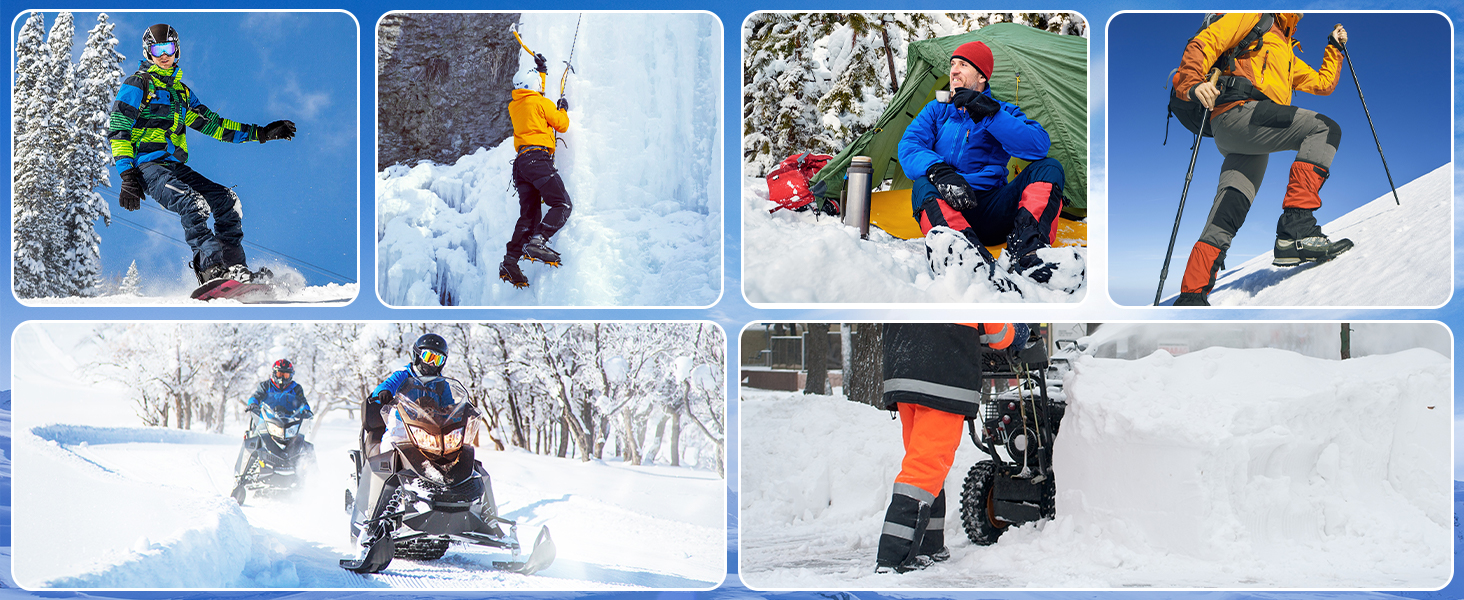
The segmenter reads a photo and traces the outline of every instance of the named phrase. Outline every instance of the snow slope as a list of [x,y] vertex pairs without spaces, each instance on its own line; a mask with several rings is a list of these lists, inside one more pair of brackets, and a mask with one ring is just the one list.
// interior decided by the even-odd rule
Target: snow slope
[[[871,226],[868,240],[861,240],[857,229],[843,226],[837,217],[785,210],[769,213],[777,205],[769,200],[765,179],[747,176],[743,180],[743,293],[750,303],[875,303],[1080,302],[1086,295],[1086,282],[1078,283],[1075,292],[1071,294],[1026,282],[1021,293],[1000,291],[966,273],[949,272],[940,278],[933,278],[927,265],[924,239],[902,240]],[[1087,248],[1075,249],[1086,260]],[[997,265],[1006,265],[1005,254]]]
[[[498,269],[519,212],[511,171],[515,154],[511,138],[493,149],[480,149],[450,165],[392,166],[377,174],[377,275],[380,299],[393,306],[706,306],[715,302],[721,290],[721,26],[711,13],[586,13],[578,36],[575,65],[568,82],[570,128],[556,152],[555,163],[573,202],[573,214],[551,244],[564,257],[561,269],[521,262],[532,287],[521,291],[498,279]],[[576,13],[523,13],[523,30],[552,62],[567,59],[576,29]],[[522,53],[520,69],[532,69],[532,59]]]
[[28,587],[79,588],[390,588],[571,590],[670,588],[711,589],[725,574],[725,481],[712,472],[661,466],[634,467],[617,462],[549,458],[518,451],[479,450],[503,515],[520,523],[520,539],[529,545],[541,527],[550,526],[559,552],[554,565],[532,576],[496,572],[489,565],[509,554],[456,545],[441,561],[396,560],[385,573],[361,577],[338,568],[337,561],[354,553],[342,501],[358,422],[341,413],[328,414],[313,438],[321,468],[318,476],[294,495],[275,498],[251,497],[242,508],[228,499],[242,424],[221,435],[141,426],[123,389],[88,382],[71,358],[76,351],[35,325],[18,329],[16,343],[34,351],[15,356],[14,467],[14,578]]
[[[190,293],[198,286],[191,270],[184,269],[173,281],[144,281],[142,295],[116,294],[93,297],[41,298],[24,300],[25,304],[33,306],[74,305],[97,306],[217,306],[221,305],[238,306],[246,303],[231,299],[201,301],[190,298]],[[357,283],[330,283],[319,286],[306,286],[305,277],[298,270],[282,263],[259,261],[254,267],[266,267],[274,273],[275,297],[252,300],[248,304],[316,304],[324,306],[342,306],[350,303],[356,298],[359,288]]]
[[[1044,588],[1437,588],[1449,581],[1453,570],[1451,455],[1451,361],[1435,352],[1420,349],[1337,362],[1277,350],[1213,348],[1176,357],[1160,351],[1136,362],[1082,357],[1065,381],[1069,404],[1055,448],[1058,494],[1056,519],[1009,529],[993,547],[975,547],[960,529],[959,502],[948,503],[946,541],[953,554],[948,563],[903,575],[874,573],[874,557],[885,508],[901,460],[900,425],[885,413],[836,397],[742,390],[740,576],[752,588],[842,589],[1039,587]],[[968,468],[986,455],[963,443],[945,487],[954,501]]]
[[[1212,306],[1357,306],[1430,307],[1445,305],[1453,291],[1452,270],[1453,244],[1453,166],[1449,163],[1398,188],[1397,202],[1390,192],[1323,226],[1323,231],[1332,239],[1350,238],[1357,246],[1330,262],[1287,268],[1272,267],[1273,254],[1269,252],[1222,272],[1209,299]],[[1174,297],[1169,297],[1164,304],[1173,304]]]

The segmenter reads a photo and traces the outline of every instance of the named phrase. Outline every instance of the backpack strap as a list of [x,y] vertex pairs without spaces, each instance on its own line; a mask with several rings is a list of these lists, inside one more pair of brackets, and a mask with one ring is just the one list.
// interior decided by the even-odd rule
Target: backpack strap
[[[1255,26],[1235,45],[1219,56],[1215,66],[1225,73],[1230,73],[1234,71],[1236,59],[1245,57],[1259,49],[1262,45],[1262,38],[1274,25],[1275,13],[1262,13]],[[1200,30],[1202,31],[1214,23],[1224,13],[1213,13],[1207,16]]]

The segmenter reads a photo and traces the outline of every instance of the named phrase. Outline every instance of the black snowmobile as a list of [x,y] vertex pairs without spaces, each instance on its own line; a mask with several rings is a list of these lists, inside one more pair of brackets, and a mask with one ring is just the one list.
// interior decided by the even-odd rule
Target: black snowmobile
[[301,485],[308,471],[314,470],[316,464],[313,445],[307,441],[301,431],[303,423],[311,414],[303,410],[293,411],[276,410],[266,404],[261,404],[255,422],[264,424],[264,432],[256,431],[245,439],[235,468],[236,484],[230,496],[241,506],[250,491],[263,495],[270,495],[294,489]]
[[454,403],[453,397],[464,393],[460,383],[450,378],[431,378],[430,382],[414,377],[403,383],[395,396],[395,405],[410,437],[376,453],[363,434],[361,449],[350,452],[356,467],[354,491],[347,489],[346,502],[351,514],[351,534],[365,552],[359,559],[339,561],[342,567],[360,574],[384,571],[394,558],[433,560],[443,557],[452,541],[511,551],[515,560],[492,563],[495,568],[527,574],[544,569],[555,559],[556,548],[546,527],[541,530],[526,561],[517,560],[521,551],[516,522],[499,517],[488,473],[476,459],[473,445],[465,443],[479,414],[470,402]]
[[[1034,332],[1027,342],[1029,346],[1012,356],[1005,351],[993,350],[982,353],[984,382],[981,418],[967,420],[970,435],[976,446],[991,458],[974,464],[965,478],[961,498],[962,524],[970,540],[977,545],[993,545],[1008,526],[1052,518],[1055,514],[1055,485],[1052,464],[1053,443],[1066,407],[1065,401],[1050,399],[1045,375],[1048,359],[1045,343]],[[997,390],[1014,380],[1015,386]]]

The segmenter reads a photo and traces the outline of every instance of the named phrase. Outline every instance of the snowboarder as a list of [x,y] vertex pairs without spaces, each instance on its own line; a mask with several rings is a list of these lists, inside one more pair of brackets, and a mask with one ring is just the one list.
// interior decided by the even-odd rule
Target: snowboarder
[[[554,132],[566,132],[569,125],[567,100],[561,97],[556,103],[534,88],[534,81],[542,82],[547,70],[547,62],[543,54],[535,54],[536,68],[518,75],[508,109],[514,132],[514,145],[517,155],[513,164],[513,179],[519,198],[520,214],[500,268],[500,278],[520,288],[528,287],[529,282],[517,265],[520,257],[544,262],[557,268],[560,264],[560,255],[547,245],[548,240],[565,225],[572,211],[571,201],[564,184],[553,163],[556,141]],[[541,212],[541,203],[550,206],[546,215]]]
[[[242,208],[239,197],[229,188],[209,180],[187,166],[188,150],[184,127],[190,127],[217,140],[236,143],[292,139],[297,129],[292,121],[278,120],[263,126],[244,124],[225,119],[208,108],[184,82],[179,64],[180,46],[178,33],[168,24],[156,24],[144,31],[142,45],[145,58],[137,72],[125,79],[111,108],[108,133],[115,165],[120,177],[119,203],[125,210],[139,210],[143,198],[149,194],[164,207],[180,216],[185,238],[193,253],[190,263],[200,285],[218,279],[233,279],[242,283],[267,278],[266,271],[250,272],[242,245]],[[207,222],[211,214],[215,222],[212,230]]]
[[[898,146],[899,163],[907,174],[913,175],[912,208],[927,242],[927,254],[933,272],[941,275],[946,265],[938,261],[952,244],[972,247],[976,270],[993,268],[995,262],[983,246],[1006,243],[1011,257],[1010,270],[1040,283],[1048,282],[1059,265],[1045,261],[1036,251],[1049,247],[1054,239],[1062,206],[1063,167],[1056,159],[1047,157],[1051,139],[1041,124],[1027,118],[1019,107],[993,98],[988,83],[994,68],[993,54],[983,42],[973,41],[959,46],[950,59],[949,71],[951,92],[948,103],[937,99],[927,104],[907,128]],[[1008,183],[1007,163],[1012,156],[1033,162]]]
[[[1214,203],[1202,232],[1189,257],[1176,306],[1206,306],[1233,237],[1243,223],[1261,185],[1270,153],[1288,150],[1296,151],[1276,230],[1273,265],[1285,267],[1328,260],[1353,247],[1350,240],[1329,241],[1312,214],[1322,205],[1319,195],[1340,142],[1340,126],[1327,116],[1291,105],[1293,91],[1329,96],[1338,82],[1342,58],[1338,45],[1347,43],[1347,33],[1339,23],[1329,36],[1320,72],[1298,59],[1293,50],[1298,43],[1293,38],[1301,13],[1279,13],[1272,16],[1273,25],[1260,36],[1260,46],[1252,52],[1242,52],[1225,65],[1221,59],[1267,16],[1259,13],[1232,13],[1223,16],[1191,38],[1174,79],[1174,93],[1179,99],[1197,101],[1210,111],[1210,124],[1217,147],[1224,158]],[[1220,84],[1210,83],[1205,75],[1213,68],[1221,69]]]
[[878,546],[876,571],[905,573],[950,558],[944,542],[945,482],[961,440],[966,419],[979,416],[982,381],[981,345],[996,349],[1020,349],[1025,343],[1030,329],[1022,323],[893,323],[883,325],[882,338],[884,370],[883,397],[886,409],[898,410],[906,452],[893,489]]
[[265,434],[264,423],[260,417],[262,406],[267,405],[277,413],[288,414],[296,414],[306,420],[314,415],[306,399],[302,386],[293,380],[294,369],[292,363],[287,359],[282,358],[273,363],[271,376],[268,380],[260,382],[257,389],[246,402],[247,406],[246,411],[251,414],[249,427],[245,434],[245,442],[236,461],[235,477],[241,477],[247,464],[246,459],[257,445],[250,442]]
[[[448,345],[443,337],[434,333],[428,333],[419,337],[413,345],[412,363],[394,372],[375,388],[364,403],[362,418],[367,452],[366,456],[375,456],[382,444],[406,440],[407,434],[404,424],[394,405],[396,392],[405,381],[414,377],[425,383],[440,378],[448,356]],[[384,411],[389,406],[392,410],[389,425]]]

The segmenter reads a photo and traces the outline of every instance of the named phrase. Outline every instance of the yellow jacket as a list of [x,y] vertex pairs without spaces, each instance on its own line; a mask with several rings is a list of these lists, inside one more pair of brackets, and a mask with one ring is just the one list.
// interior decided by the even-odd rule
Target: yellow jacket
[[[1234,70],[1222,74],[1244,77],[1269,99],[1281,105],[1291,105],[1293,90],[1319,95],[1330,95],[1339,79],[1342,56],[1339,50],[1329,44],[1325,46],[1322,68],[1319,72],[1296,57],[1295,50],[1299,43],[1291,38],[1302,15],[1298,13],[1277,13],[1271,30],[1262,35],[1262,46],[1247,56],[1236,59]],[[1184,53],[1180,67],[1175,77],[1175,94],[1187,99],[1192,88],[1206,80],[1206,74],[1214,67],[1221,54],[1235,46],[1255,27],[1261,17],[1261,13],[1231,13],[1223,16],[1191,39]],[[1238,100],[1216,106],[1215,115],[1249,100]]]
[[555,132],[566,132],[569,125],[569,119],[566,112],[558,110],[554,102],[538,92],[530,89],[514,89],[508,109],[514,132],[514,142],[516,151],[525,146],[541,146],[550,149],[551,154],[555,147]]

